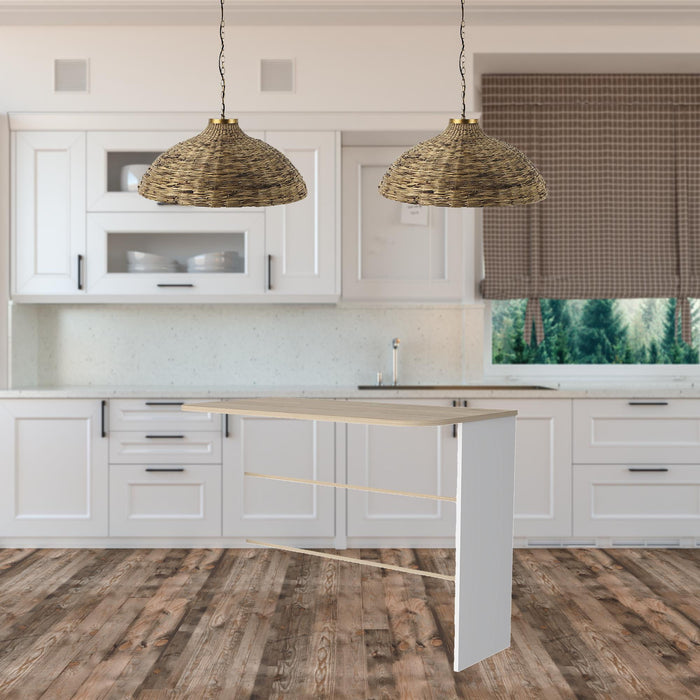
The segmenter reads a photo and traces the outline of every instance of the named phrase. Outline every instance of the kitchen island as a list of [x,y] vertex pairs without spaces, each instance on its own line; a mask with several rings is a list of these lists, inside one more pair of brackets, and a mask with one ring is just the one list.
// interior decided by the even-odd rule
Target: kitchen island
[[[515,453],[515,411],[374,403],[317,399],[272,397],[263,399],[244,399],[183,405],[183,411],[325,422],[408,427],[457,425],[457,453],[455,610],[454,671],[460,671],[510,646],[514,469]],[[302,480],[309,485],[371,490],[367,485],[338,484],[313,480]],[[317,552],[282,545],[249,541],[249,543],[320,556]],[[441,498],[436,494],[408,494],[397,489],[394,494],[422,498]],[[433,572],[404,569],[404,573],[433,576]],[[254,478],[276,479],[274,474],[246,474]],[[344,557],[340,560],[363,564],[367,562]]]

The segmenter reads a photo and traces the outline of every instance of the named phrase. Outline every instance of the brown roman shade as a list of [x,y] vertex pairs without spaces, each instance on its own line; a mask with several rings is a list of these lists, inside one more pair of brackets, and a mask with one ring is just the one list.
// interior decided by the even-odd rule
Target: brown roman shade
[[546,179],[550,194],[544,202],[528,206],[497,208],[484,211],[485,277],[480,286],[486,299],[527,298],[526,339],[534,321],[538,340],[544,335],[538,299],[678,297],[683,339],[689,343],[691,330],[689,297],[700,297],[700,75],[614,75],[521,74],[482,76],[483,124],[488,134],[513,144],[528,155]]

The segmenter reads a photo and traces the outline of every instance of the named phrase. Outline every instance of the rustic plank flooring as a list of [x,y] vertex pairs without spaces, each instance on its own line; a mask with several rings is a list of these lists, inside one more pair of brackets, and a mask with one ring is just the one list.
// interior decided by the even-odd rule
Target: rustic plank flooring
[[[515,552],[512,648],[457,675],[451,671],[454,583],[269,550],[0,550],[0,696],[1,700],[131,698],[142,700],[216,698],[225,699],[386,699],[519,698],[700,699],[700,550],[519,550]],[[450,574],[455,563],[452,550],[351,550],[349,555]]]

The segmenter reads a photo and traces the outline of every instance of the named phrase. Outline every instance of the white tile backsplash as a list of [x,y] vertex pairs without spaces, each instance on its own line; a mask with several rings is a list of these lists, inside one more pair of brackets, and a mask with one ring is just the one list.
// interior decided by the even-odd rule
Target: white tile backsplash
[[386,384],[391,381],[391,338],[400,336],[399,373],[400,383],[459,383],[482,375],[483,309],[479,307],[439,306],[396,306],[392,307],[295,305],[80,305],[38,305],[25,308],[14,318],[13,386],[167,385],[174,386],[232,385],[289,386],[345,386],[375,382],[377,370],[383,372]]

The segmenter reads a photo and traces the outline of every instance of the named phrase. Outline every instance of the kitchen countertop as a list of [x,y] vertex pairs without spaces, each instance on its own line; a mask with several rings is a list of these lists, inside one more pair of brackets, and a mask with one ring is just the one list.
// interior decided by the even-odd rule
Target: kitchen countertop
[[[632,381],[625,384],[613,384],[601,381],[581,382],[542,383],[555,389],[515,389],[512,384],[504,384],[502,388],[478,389],[465,384],[461,389],[442,389],[438,388],[398,390],[388,387],[381,389],[361,390],[354,386],[216,386],[212,387],[160,386],[124,386],[34,387],[0,390],[0,399],[37,399],[68,398],[81,399],[139,398],[196,400],[277,396],[288,397],[340,398],[375,400],[403,398],[407,399],[500,398],[506,399],[546,398],[553,399],[582,398],[670,398],[700,398],[700,382],[652,382],[644,383]],[[492,386],[498,382],[483,380]]]

